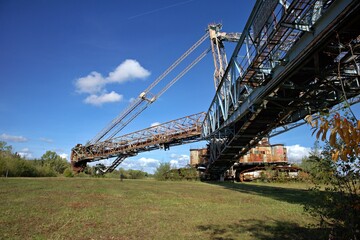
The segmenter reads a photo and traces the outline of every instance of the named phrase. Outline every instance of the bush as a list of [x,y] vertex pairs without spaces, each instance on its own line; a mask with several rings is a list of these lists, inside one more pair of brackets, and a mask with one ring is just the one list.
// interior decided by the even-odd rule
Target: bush
[[199,180],[199,175],[197,169],[193,167],[186,167],[188,168],[183,168],[179,169],[180,171],[180,175],[183,176],[183,179],[188,180]]
[[71,168],[66,168],[64,171],[63,175],[66,177],[74,177],[74,174]]
[[161,163],[157,168],[154,174],[154,178],[157,180],[163,181],[168,179],[169,177],[169,173],[171,169],[171,167],[170,163]]
[[48,165],[44,165],[46,166],[37,166],[39,177],[57,177],[58,175],[58,173]]
[[[317,132],[317,138],[325,142],[325,146],[323,150],[320,154],[313,154],[309,157],[308,161],[311,165],[309,173],[315,186],[311,190],[314,196],[317,200],[318,205],[305,205],[305,210],[315,217],[319,218],[319,226],[330,229],[329,238],[334,239],[360,239],[360,165],[359,152],[360,120],[350,117],[342,117],[337,113],[332,118],[320,116],[319,120],[313,120],[309,115],[308,120],[315,129],[314,133]],[[320,190],[325,184],[325,191]],[[331,134],[327,135],[328,131]]]

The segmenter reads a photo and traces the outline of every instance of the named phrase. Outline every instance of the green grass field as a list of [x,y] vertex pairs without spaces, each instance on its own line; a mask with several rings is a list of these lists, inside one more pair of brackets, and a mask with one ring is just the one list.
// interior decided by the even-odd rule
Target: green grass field
[[308,225],[314,223],[314,219],[303,212],[302,203],[311,201],[311,197],[306,190],[307,185],[298,183],[286,184],[223,183],[183,182],[161,182],[153,180],[126,180],[122,182],[116,179],[49,178],[24,179],[26,178],[10,179],[1,178],[0,183],[0,239],[319,239],[321,232],[315,229],[307,228]]

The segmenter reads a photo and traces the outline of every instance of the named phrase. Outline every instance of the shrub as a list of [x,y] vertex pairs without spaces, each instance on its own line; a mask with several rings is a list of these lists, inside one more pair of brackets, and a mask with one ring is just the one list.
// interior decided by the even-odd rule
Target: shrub
[[74,174],[71,168],[66,168],[64,171],[63,175],[66,177],[74,177]]
[[170,177],[168,176],[171,169],[171,167],[170,163],[161,163],[157,168],[154,174],[154,178],[157,180],[163,181],[168,179]]

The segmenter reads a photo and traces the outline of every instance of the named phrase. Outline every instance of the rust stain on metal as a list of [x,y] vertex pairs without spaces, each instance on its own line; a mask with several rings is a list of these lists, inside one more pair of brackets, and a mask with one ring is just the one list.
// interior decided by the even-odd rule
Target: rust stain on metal
[[249,150],[248,153],[241,157],[239,160],[240,163],[263,162],[286,162],[288,161],[287,156],[287,151],[283,144],[280,144],[270,145],[268,140],[269,139],[265,138],[260,141],[258,145]]

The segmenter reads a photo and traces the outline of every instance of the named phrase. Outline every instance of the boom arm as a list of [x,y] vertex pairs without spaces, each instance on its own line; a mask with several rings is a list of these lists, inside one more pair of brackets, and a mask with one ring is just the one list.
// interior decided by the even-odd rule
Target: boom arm
[[[166,149],[171,146],[200,140],[201,126],[205,113],[197,114],[180,119],[158,126],[122,136],[116,137],[119,132],[165,92],[203,58],[210,51],[210,47],[204,51],[174,78],[168,83],[155,95],[149,92],[191,53],[202,43],[208,38],[209,34],[208,32],[200,39],[178,59],[163,73],[146,89],[120,114],[114,119],[87,144],[84,146],[80,144],[76,145],[72,150],[71,157],[71,161],[74,171],[78,172],[83,170],[88,162],[91,162],[114,157],[117,157],[111,166],[102,172],[112,171],[124,160],[128,157],[135,155],[140,152],[152,150],[161,147]],[[168,127],[166,132],[162,131],[167,124],[174,128]],[[183,122],[181,125],[178,121]],[[173,122],[174,126],[171,125]]]
[[97,143],[105,137],[107,136],[107,140],[112,138],[118,133],[129,123],[135,118],[143,111],[170,87],[197,63],[202,59],[209,50],[206,50],[175,78],[161,91],[157,95],[153,95],[149,92],[158,84],[176,67],[188,56],[199,46],[207,39],[209,33],[207,33],[203,36],[166,70],[146,89],[140,93],[139,97],[132,102],[129,106],[114,119],[102,130],[90,141],[88,145]]
[[74,171],[80,172],[84,169],[87,163],[111,157],[117,157],[113,164],[105,170],[105,172],[114,170],[125,158],[136,155],[142,152],[162,148],[166,150],[170,148],[169,147],[201,140],[201,126],[206,114],[202,112],[200,113],[188,116],[152,127],[131,133],[102,142],[86,146],[79,144],[72,149],[71,157],[71,161]]

